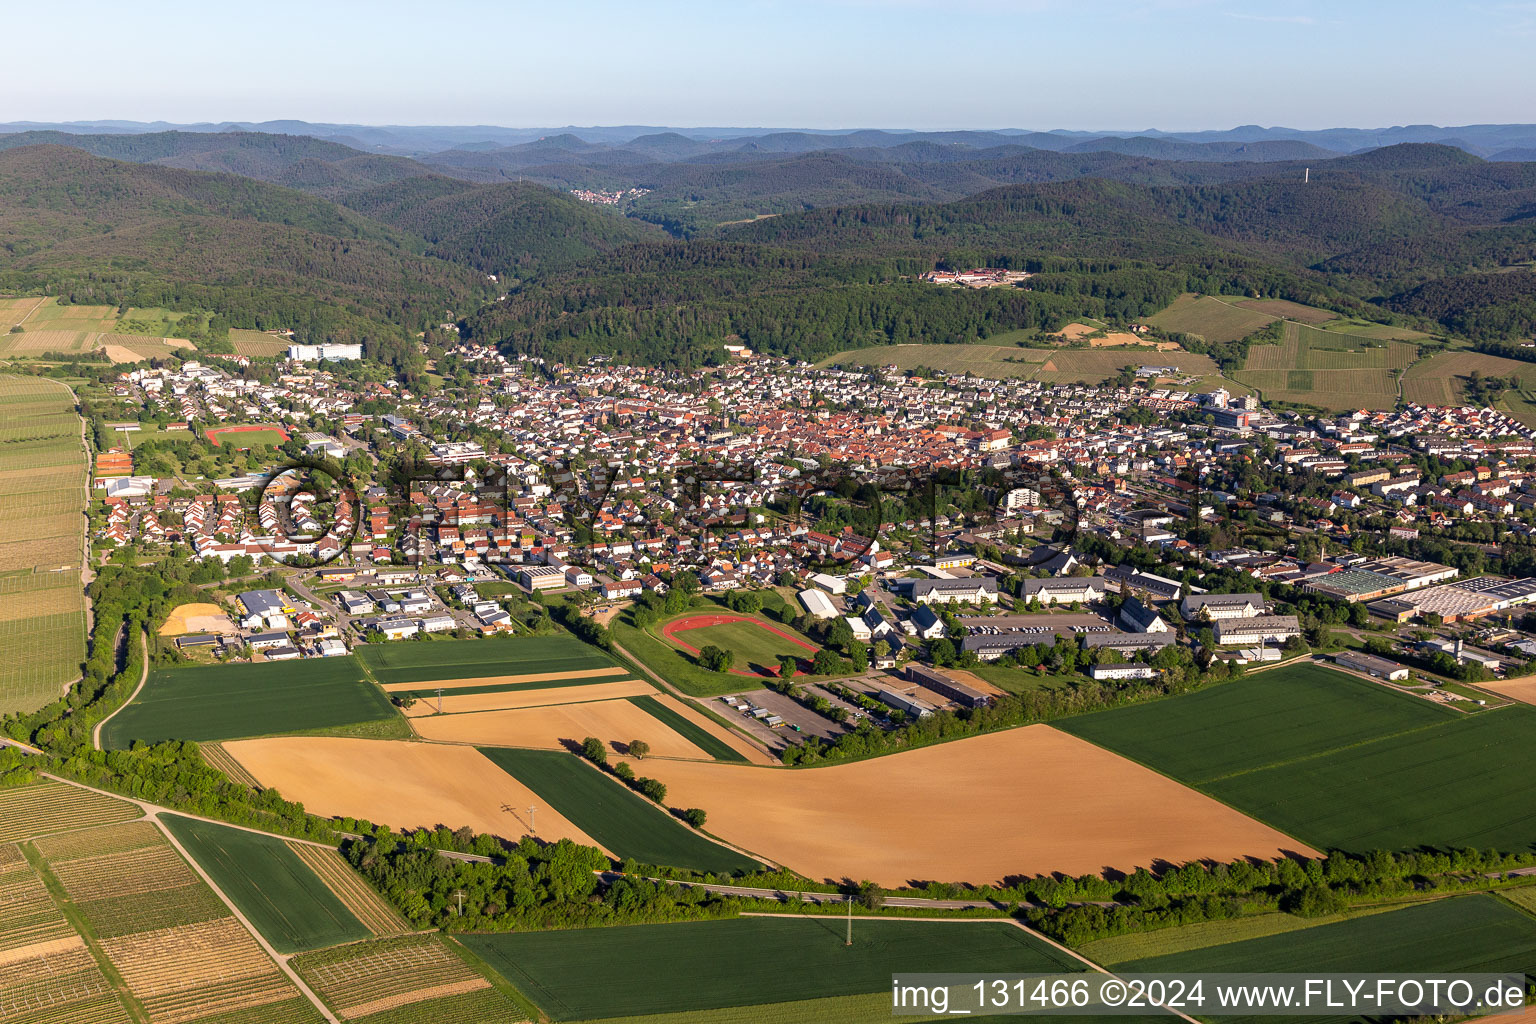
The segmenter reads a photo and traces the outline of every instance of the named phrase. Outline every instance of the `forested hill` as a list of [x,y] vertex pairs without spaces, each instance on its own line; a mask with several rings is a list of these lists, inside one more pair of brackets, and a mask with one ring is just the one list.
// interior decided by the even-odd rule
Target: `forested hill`
[[351,209],[425,239],[429,255],[471,266],[486,273],[523,275],[567,268],[631,242],[664,239],[662,231],[649,225],[624,218],[534,184],[474,185],[439,176],[412,178],[354,193],[341,200]]
[[422,254],[422,240],[315,197],[248,178],[99,159],[74,148],[39,146],[0,151],[0,289],[58,292],[77,301],[218,310],[236,327],[290,327],[307,337],[363,340],[394,339],[447,310],[470,308],[490,295],[481,274]]
[[106,158],[186,169],[229,173],[278,184],[333,198],[355,190],[433,172],[422,164],[404,157],[371,155],[340,144],[302,136],[254,133],[162,132],[126,135],[83,135],[51,131],[0,134],[0,150],[47,144],[65,146]]

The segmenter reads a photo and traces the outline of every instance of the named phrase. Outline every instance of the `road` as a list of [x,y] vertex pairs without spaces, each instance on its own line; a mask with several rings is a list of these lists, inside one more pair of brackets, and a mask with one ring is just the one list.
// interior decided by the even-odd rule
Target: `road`
[[143,662],[140,679],[132,694],[122,705],[100,721],[94,728],[92,734],[92,743],[93,749],[102,750],[100,739],[103,726],[137,698],[147,681],[150,666],[149,649],[149,643],[147,632],[141,631],[143,654]]

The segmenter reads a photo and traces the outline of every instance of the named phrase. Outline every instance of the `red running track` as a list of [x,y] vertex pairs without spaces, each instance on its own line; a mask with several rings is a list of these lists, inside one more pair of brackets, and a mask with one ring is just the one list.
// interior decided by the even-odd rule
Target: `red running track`
[[[712,614],[691,616],[673,621],[662,628],[662,635],[672,643],[696,656],[700,653],[700,649],[678,638],[676,633],[738,622],[748,622],[811,652],[819,650],[816,646],[760,620],[743,615]],[[775,673],[769,670],[755,671],[733,667],[730,671],[734,674],[754,677],[762,676],[774,679]]]

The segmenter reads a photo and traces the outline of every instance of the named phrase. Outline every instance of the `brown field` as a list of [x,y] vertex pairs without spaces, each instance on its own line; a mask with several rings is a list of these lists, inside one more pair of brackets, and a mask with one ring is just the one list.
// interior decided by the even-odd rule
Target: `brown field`
[[628,669],[618,666],[605,668],[587,669],[518,675],[446,680],[427,684],[410,682],[383,684],[382,688],[387,692],[418,691],[428,687],[448,690],[493,685],[507,685],[536,682],[543,682],[579,678],[593,678],[628,674]]
[[514,839],[527,833],[527,807],[537,806],[538,837],[550,842],[565,838],[584,845],[600,845],[473,748],[452,745],[326,737],[288,737],[230,742],[224,745],[264,786],[278,789],[287,799],[302,801],[310,812],[326,817],[351,816],[404,829],[443,824],[455,829],[466,825],[476,831]]
[[175,608],[159,631],[160,636],[178,636],[190,633],[214,632],[219,633],[237,633],[236,628],[227,615],[218,605],[210,603],[187,603]]
[[1101,337],[1088,339],[1088,343],[1092,348],[1125,346],[1130,345],[1164,351],[1182,351],[1182,347],[1176,342],[1151,339],[1127,332],[1113,332]]
[[1077,874],[1205,859],[1272,858],[1287,850],[1316,857],[1322,854],[1216,801],[1108,751],[1045,726],[1036,725],[845,765],[797,770],[666,760],[648,761],[645,772],[669,786],[669,804],[707,809],[710,832],[815,879],[870,878],[887,886],[937,878],[992,884],[1007,876],[1058,871]]
[[1237,306],[1270,316],[1293,320],[1308,324],[1321,324],[1337,319],[1339,314],[1332,311],[1309,306],[1283,299],[1246,299],[1235,302]]
[[709,755],[649,714],[623,698],[573,704],[415,718],[411,725],[425,739],[480,745],[561,749],[592,735],[602,740],[614,754],[624,754],[629,740],[640,739],[648,743],[654,756],[709,759]]
[[1526,704],[1536,705],[1536,676],[1525,676],[1516,678],[1477,683],[1478,687],[1513,699]]
[[[458,695],[446,691],[441,700],[441,712],[446,715],[472,712],[493,711],[571,704],[653,694],[655,688],[636,679],[617,682]],[[415,719],[438,714],[439,699],[435,696],[417,700],[414,706],[403,711],[407,717]],[[412,684],[416,691],[427,689],[432,684]]]

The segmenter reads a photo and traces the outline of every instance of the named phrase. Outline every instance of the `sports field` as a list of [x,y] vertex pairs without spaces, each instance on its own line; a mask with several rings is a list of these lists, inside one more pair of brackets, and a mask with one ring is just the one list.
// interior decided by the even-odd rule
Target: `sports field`
[[1225,299],[1207,295],[1201,296],[1188,293],[1180,296],[1167,308],[1148,318],[1149,323],[1164,330],[1199,336],[1210,342],[1221,343],[1236,341],[1267,325],[1280,315],[1263,310],[1244,307],[1248,300],[1233,298]]
[[431,935],[418,935],[357,944],[296,957],[291,965],[333,1011],[343,1020],[365,1019],[370,1024],[433,1024],[452,1021],[467,1024],[518,1024],[528,1015],[464,961],[446,939]]
[[780,656],[791,655],[803,661],[821,648],[787,628],[758,617],[731,613],[687,614],[660,627],[661,636],[675,646],[696,656],[707,645],[734,652],[735,662],[731,671],[743,675],[777,676]]
[[1064,973],[1082,970],[1082,964],[1038,941],[1022,929],[1003,922],[960,923],[886,919],[856,919],[853,946],[844,945],[845,923],[837,918],[758,918],[704,922],[542,932],[463,935],[464,944],[530,997],[553,1020],[564,1021],[629,1014],[671,1013],[889,991],[892,975],[909,971],[959,972]]
[[[331,737],[284,737],[231,742],[223,746],[264,786],[277,789],[285,798],[302,802],[309,812],[325,817],[353,817],[404,829],[445,825],[452,829],[464,827],[515,841],[529,833],[551,843],[565,838],[584,845],[601,845],[549,806],[542,796],[509,775],[472,746]],[[530,821],[529,806],[538,808]]]
[[215,447],[250,448],[264,446],[275,447],[289,440],[290,436],[281,426],[266,424],[209,427],[205,432],[208,442]]
[[160,819],[244,915],[279,953],[294,953],[368,938],[372,934],[282,838],[166,813]]
[[[1173,780],[1042,724],[924,747],[874,759],[800,770],[659,759],[636,769],[667,784],[669,806],[704,808],[711,833],[814,879],[868,878],[890,887],[937,879],[992,885],[1011,875],[1060,871],[1077,874],[1207,859],[1227,862],[1242,856],[1271,858],[1285,851],[1312,853],[1305,845]],[[1022,813],[997,814],[998,806],[1024,807]]]
[[419,643],[387,643],[359,645],[357,655],[374,679],[383,684],[434,682],[440,680],[469,679],[589,670],[608,670],[614,668],[614,662],[597,649],[571,636],[562,634],[542,637],[504,637],[463,640],[437,640]]
[[0,516],[7,524],[0,551],[0,609],[0,714],[34,711],[62,695],[66,683],[78,677],[85,654],[86,607],[80,568],[83,560],[88,467],[72,393],[63,384],[43,378],[0,376]]
[[[484,748],[480,752],[619,858],[632,857],[641,863],[687,868],[698,871],[725,873],[759,869],[759,862],[714,843],[672,817],[669,813],[567,752]],[[661,762],[635,762],[631,764],[641,776],[653,775],[652,766]],[[668,799],[671,806],[699,806]]]
[[102,729],[102,741],[109,748],[126,748],[134,740],[156,741],[166,739],[216,740],[340,728],[378,722],[381,730],[401,721],[385,695],[365,678],[357,661],[352,656],[270,664],[232,664],[153,670],[143,691]]
[[1536,968],[1536,919],[1490,896],[1472,895],[1439,900],[1331,924],[1173,954],[1120,963],[1115,968],[1126,973],[1201,972],[1444,972],[1530,972]]
[[1536,793],[1521,781],[1536,773],[1536,748],[1523,740],[1536,730],[1536,709],[1518,704],[1470,716],[1320,666],[1302,665],[1273,670],[1183,696],[1067,719],[1057,726],[1185,782],[1316,847],[1351,850],[1478,846],[1523,851],[1536,841]]

